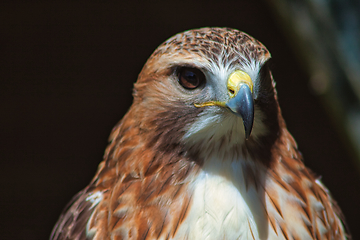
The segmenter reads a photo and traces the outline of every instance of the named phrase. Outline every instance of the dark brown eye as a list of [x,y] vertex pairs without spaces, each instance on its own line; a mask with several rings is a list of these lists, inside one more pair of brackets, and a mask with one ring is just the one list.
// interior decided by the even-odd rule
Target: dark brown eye
[[195,89],[202,85],[205,81],[205,77],[203,73],[198,69],[194,68],[184,67],[179,70],[178,79],[180,85],[186,89]]

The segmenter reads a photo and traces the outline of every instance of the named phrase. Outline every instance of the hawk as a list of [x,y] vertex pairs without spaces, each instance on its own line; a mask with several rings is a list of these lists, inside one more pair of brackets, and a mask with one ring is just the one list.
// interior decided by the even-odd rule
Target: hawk
[[50,239],[115,239],[227,239],[260,240],[289,239],[347,239],[340,211],[326,188],[303,163],[295,141],[287,129],[279,107],[275,85],[269,66],[270,53],[262,43],[243,32],[227,28],[201,28],[177,34],[158,47],[146,62],[134,86],[133,103],[128,112],[112,131],[109,144],[95,176],[89,185],[75,196],[61,215],[53,230]]

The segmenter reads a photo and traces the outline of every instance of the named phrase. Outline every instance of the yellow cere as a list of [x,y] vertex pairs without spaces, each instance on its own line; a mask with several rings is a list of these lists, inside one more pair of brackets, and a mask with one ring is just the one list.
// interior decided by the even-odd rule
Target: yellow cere
[[[242,84],[247,84],[252,92],[253,92],[253,83],[249,75],[245,72],[238,70],[237,70],[231,74],[228,80],[227,86],[230,97],[233,98],[238,92]],[[218,106],[225,107],[226,103],[225,102],[213,101],[208,101],[210,102],[199,103],[195,103],[194,106],[200,108],[200,107],[213,106]]]
[[253,83],[250,77],[247,73],[240,70],[237,70],[231,74],[228,80],[228,84],[227,85],[230,97],[233,98],[238,92],[242,84],[247,84],[249,87],[251,92],[253,92]]

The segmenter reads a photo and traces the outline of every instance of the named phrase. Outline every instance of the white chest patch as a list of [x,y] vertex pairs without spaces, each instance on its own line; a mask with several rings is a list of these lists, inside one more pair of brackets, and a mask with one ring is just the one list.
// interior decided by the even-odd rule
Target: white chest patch
[[186,218],[182,223],[181,226],[174,238],[175,239],[193,239],[217,239],[247,239],[251,240],[266,239],[268,226],[266,214],[264,210],[264,206],[263,193],[256,190],[254,185],[249,185],[247,191],[246,188],[242,166],[243,160],[234,162],[230,161],[223,161],[216,159],[211,159],[204,164],[203,170],[192,184],[192,191],[193,191],[191,208]]

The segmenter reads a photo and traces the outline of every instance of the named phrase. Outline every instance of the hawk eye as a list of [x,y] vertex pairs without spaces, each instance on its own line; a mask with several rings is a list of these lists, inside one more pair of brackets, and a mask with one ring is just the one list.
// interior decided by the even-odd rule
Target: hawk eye
[[195,89],[202,85],[205,81],[205,77],[203,73],[199,69],[188,67],[184,67],[180,69],[178,73],[178,80],[181,86],[185,88],[186,89]]

